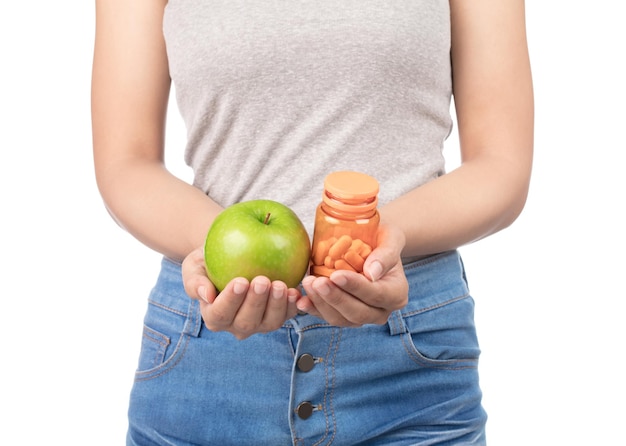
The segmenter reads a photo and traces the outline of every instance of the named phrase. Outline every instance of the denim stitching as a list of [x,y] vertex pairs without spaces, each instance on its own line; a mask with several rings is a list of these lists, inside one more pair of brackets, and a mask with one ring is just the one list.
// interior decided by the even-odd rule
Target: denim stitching
[[188,314],[164,305],[154,301],[154,300],[149,299],[148,302],[153,305],[162,309],[166,310],[184,317],[188,317]]
[[[200,311],[199,306],[194,305],[194,301],[190,301],[189,310],[188,320],[185,324],[184,329],[184,334],[194,335],[194,337],[198,337],[201,326],[201,315]],[[188,333],[187,327],[188,323],[191,323],[193,328],[193,333]]]
[[334,392],[336,385],[336,360],[339,349],[339,347],[343,332],[343,329],[339,328],[336,343],[336,345],[333,357],[332,372],[332,382],[329,405],[333,424],[333,432],[332,436],[329,441],[329,446],[333,442],[337,432],[337,422],[334,411],[334,407],[333,403],[334,399]]
[[[162,346],[167,347],[170,343],[169,339],[161,333],[148,327],[149,326],[144,325],[144,330],[142,336],[152,341],[153,341]],[[151,336],[148,336],[148,332]]]
[[327,327],[331,327],[331,325],[329,324],[317,323],[319,324],[310,325],[302,328],[301,331],[302,332],[317,328]]
[[[334,414],[334,410],[332,402],[334,393],[335,379],[335,368],[336,358],[339,347],[339,342],[341,338],[342,328],[332,329],[331,336],[331,340],[326,357],[329,358],[333,349],[333,341],[335,344],[332,356],[332,363],[329,367],[325,367],[325,389],[323,400],[325,407],[328,399],[329,414],[325,416],[326,426],[326,430],[323,437],[312,446],[319,446],[325,441],[328,436],[330,428],[328,419],[329,415],[332,419],[334,430],[332,436],[327,444],[331,444],[334,440],[336,433],[336,420]],[[330,387],[330,394],[328,397],[329,381],[329,368],[331,371],[331,380],[332,384]],[[336,341],[334,341],[336,330],[339,334]]]
[[[159,370],[155,370],[154,372],[144,371],[146,372],[137,372],[135,375],[135,382],[145,381],[157,378],[169,372],[181,361],[185,354],[189,342],[190,336],[183,334],[180,341],[179,346],[174,352],[172,356],[165,362],[161,365],[163,368]],[[168,364],[174,358],[176,358],[175,362]],[[145,376],[138,377],[140,374]]]
[[168,337],[144,325],[143,330],[142,337],[147,340],[155,343],[160,347],[154,354],[152,359],[151,364],[155,367],[162,362],[165,355],[165,349],[170,345],[170,341]]
[[[418,349],[408,340],[411,339],[411,334],[406,328],[401,334],[403,346],[407,352],[411,360],[426,367],[447,369],[451,370],[468,369],[476,368],[477,366],[478,358],[440,360],[430,359],[422,356]],[[401,315],[402,318],[413,316],[431,310],[443,307],[450,304],[460,301],[471,296],[469,293],[432,306]],[[454,364],[472,361],[476,364],[464,366],[454,366]]]
[[[149,302],[160,308],[172,311],[174,313],[188,318],[183,327],[183,331],[175,350],[170,357],[152,372],[148,370],[141,372],[135,372],[135,382],[151,380],[170,372],[184,357],[190,340],[190,335],[186,332],[185,328],[191,320],[197,330],[200,319],[197,317],[199,312],[193,311],[193,306],[191,304],[187,314],[177,311],[163,305],[161,305],[150,300]],[[170,363],[171,362],[175,357],[175,361]]]
[[394,335],[400,334],[406,332],[406,327],[403,327],[402,315],[400,311],[395,311],[389,316],[389,321],[391,325],[391,330]]
[[282,326],[287,329],[283,331],[286,333],[287,342],[289,346],[292,356],[295,360],[296,351],[294,346],[293,343],[291,330],[292,332],[293,328],[291,327]]
[[405,313],[401,313],[402,317],[407,317],[416,315],[425,312],[445,306],[456,302],[464,299],[470,297],[470,293],[466,293],[466,294],[450,299],[444,302],[438,303],[429,307],[422,308],[409,312]]
[[[477,368],[478,359],[439,360],[427,359],[417,354],[412,345],[408,340],[410,337],[410,333],[403,333],[401,336],[403,346],[410,359],[414,362],[425,367],[450,370],[454,370],[473,369]],[[470,362],[473,361],[474,365],[460,365],[460,363]]]
[[[325,379],[323,399],[324,407],[326,406],[327,394],[329,385],[329,381],[328,377],[329,373],[329,366],[331,367],[335,364],[328,364],[330,365],[325,367]],[[324,434],[320,440],[313,444],[313,446],[319,446],[328,437],[329,429],[328,414],[324,413],[325,417],[326,427]],[[334,335],[334,328],[331,332],[331,340],[329,344],[327,352],[325,356],[327,358],[329,358],[333,343]]]

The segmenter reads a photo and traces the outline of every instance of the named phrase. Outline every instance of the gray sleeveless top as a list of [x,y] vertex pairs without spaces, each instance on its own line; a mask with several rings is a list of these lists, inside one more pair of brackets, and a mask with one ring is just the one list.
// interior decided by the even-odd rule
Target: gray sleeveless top
[[178,106],[189,133],[184,159],[193,168],[195,185],[224,207],[243,200],[263,198],[280,201],[293,209],[312,233],[314,211],[321,198],[324,176],[335,170],[356,170],[373,176],[379,181],[381,205],[444,173],[442,146],[451,129],[450,13],[448,0],[256,0],[170,0],[165,10],[164,33]]

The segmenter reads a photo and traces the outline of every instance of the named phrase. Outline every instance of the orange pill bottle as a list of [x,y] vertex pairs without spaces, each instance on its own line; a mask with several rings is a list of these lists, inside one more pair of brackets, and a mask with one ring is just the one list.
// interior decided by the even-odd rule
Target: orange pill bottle
[[380,217],[377,209],[379,185],[376,179],[363,173],[348,171],[340,171],[329,174],[325,179],[322,200],[316,210],[311,262],[311,275],[328,276],[336,270],[349,270],[362,273],[364,260],[376,246],[376,238]]

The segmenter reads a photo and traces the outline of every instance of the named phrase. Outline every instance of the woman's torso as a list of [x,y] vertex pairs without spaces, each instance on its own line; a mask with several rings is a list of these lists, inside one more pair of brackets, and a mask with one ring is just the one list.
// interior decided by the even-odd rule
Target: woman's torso
[[294,209],[311,233],[315,208],[320,199],[325,175],[334,170],[354,170],[368,173],[379,180],[381,205],[443,173],[442,145],[451,128],[450,105],[451,89],[449,1],[445,0],[405,0],[390,2],[380,0],[314,1],[169,0],[164,19],[164,32],[179,108],[189,132],[185,158],[194,171],[194,184],[223,206],[250,199],[265,198],[280,201]]

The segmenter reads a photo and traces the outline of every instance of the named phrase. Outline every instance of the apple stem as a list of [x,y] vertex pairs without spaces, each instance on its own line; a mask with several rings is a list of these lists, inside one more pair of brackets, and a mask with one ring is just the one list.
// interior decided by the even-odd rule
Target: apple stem
[[268,224],[270,219],[271,213],[268,212],[265,218],[264,223],[266,225]]

